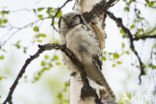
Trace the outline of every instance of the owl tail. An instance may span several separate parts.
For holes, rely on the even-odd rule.
[[[104,88],[107,92],[107,93],[109,96],[110,97],[115,100],[115,96],[109,85],[106,80],[102,73],[99,69],[95,68],[93,67],[95,66],[90,66],[90,69],[93,71],[86,70],[87,76],[92,80],[98,84],[104,87]]]
[[[105,79],[103,75],[103,79],[99,82],[101,83],[99,83],[102,87],[103,85],[106,90],[109,96],[113,99],[115,99],[115,96],[109,85]]]

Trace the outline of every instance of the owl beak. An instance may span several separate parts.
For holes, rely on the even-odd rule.
[[[70,25],[70,22],[68,20],[67,24]]]
[[[67,22],[67,23],[69,27],[73,27],[73,24],[71,22]]]

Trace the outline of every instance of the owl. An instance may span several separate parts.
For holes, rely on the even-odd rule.
[[[73,52],[78,60],[82,63],[83,63],[84,69],[86,73],[87,77],[88,77],[95,82],[100,85],[104,87],[110,96],[111,97],[114,99],[115,96],[114,95],[111,89],[105,79],[102,73],[102,62],[100,59],[101,55],[100,54],[100,46],[99,41],[93,30],[88,26],[83,18],[80,14],[75,13],[71,12],[73,13],[68,13],[62,16],[59,21],[59,27],[60,41],[61,39],[60,44],[65,44],[69,50],[70,49]],[[73,64],[71,60],[66,56],[64,54],[63,58],[64,57],[65,64],[67,65],[70,70],[74,70],[78,71],[79,70],[77,66]]]

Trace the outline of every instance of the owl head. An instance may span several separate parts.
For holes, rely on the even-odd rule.
[[[65,14],[60,18],[58,26],[59,26],[59,30],[63,30],[61,29],[67,30],[73,28],[78,25],[81,24],[83,24],[83,20],[80,14],[75,13],[71,12],[73,13],[69,13]]]

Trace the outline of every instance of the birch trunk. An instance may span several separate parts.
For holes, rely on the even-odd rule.
[[[81,96],[81,89],[83,86],[83,85],[79,72],[76,72],[75,75],[70,76],[70,104],[97,104],[95,102],[95,98],[93,97],[88,97],[85,99],[81,99],[80,94]]]
[[[83,85],[79,72],[74,72],[74,74],[73,76],[73,72],[71,72],[70,81],[70,104],[96,104],[95,99],[95,97],[88,97],[84,99],[81,99],[81,89],[83,86]],[[99,21],[95,24],[97,25],[88,24],[90,25],[90,28],[92,28],[99,39],[101,41],[99,41],[101,52],[101,56],[102,54],[102,52],[104,48],[106,35],[104,29],[105,26],[103,24],[104,22],[102,18],[101,20],[101,17],[103,18],[104,14],[101,14],[101,16],[97,17]],[[82,14],[82,13],[91,11],[91,10],[93,7],[95,5],[101,1],[102,0],[75,0],[76,2],[74,7],[74,11]],[[101,90],[100,86],[96,84],[96,83],[92,81],[88,78],[89,82],[89,85],[96,90],[96,92],[101,99],[103,103],[104,104],[106,104],[107,103],[105,102],[110,102],[108,103],[107,104],[118,104],[116,103],[111,99],[107,99],[108,96],[106,95],[105,90]]]

